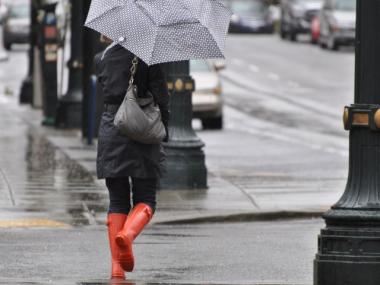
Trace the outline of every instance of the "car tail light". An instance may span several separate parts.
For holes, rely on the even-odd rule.
[[[334,24],[331,25],[331,29],[333,32],[337,32],[341,29],[340,28],[338,25]]]
[[[213,89],[213,93],[217,95],[221,95],[222,93],[222,88],[219,84],[217,87]]]

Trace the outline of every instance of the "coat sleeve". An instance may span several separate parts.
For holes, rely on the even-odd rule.
[[[157,103],[161,112],[162,120],[166,130],[167,136],[164,141],[168,141],[169,137],[168,136],[168,126],[170,114],[169,107],[170,99],[168,90],[166,77],[163,71],[161,66],[157,64],[158,65],[153,65],[149,67],[149,91],[153,94],[155,102]]]

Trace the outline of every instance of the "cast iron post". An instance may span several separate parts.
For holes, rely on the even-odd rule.
[[[349,170],[349,176],[345,192],[342,197],[324,216],[326,224],[319,237],[318,250],[314,264],[314,285],[380,285],[380,131],[380,0],[357,0],[356,54],[355,91],[355,104],[345,108],[344,116],[345,128],[350,131]]]
[[[68,63],[69,71],[69,80],[68,93],[60,98],[57,117],[57,126],[65,128],[81,128],[82,116],[82,101],[83,97],[82,92],[82,78],[83,62],[82,55],[83,33],[84,18],[83,15],[83,0],[71,0],[71,57]]]
[[[207,170],[205,164],[205,156],[203,150],[204,144],[196,135],[192,127],[192,91],[194,91],[194,82],[189,74],[189,61],[181,61],[167,64],[166,72],[168,79],[168,86],[171,93],[171,114],[169,128],[169,133],[170,141],[164,145],[167,156],[167,164],[168,174],[161,179],[161,188],[166,189],[188,189],[199,188],[197,189],[207,188]]]

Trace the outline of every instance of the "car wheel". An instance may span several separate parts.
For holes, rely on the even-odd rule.
[[[319,45],[322,49],[326,49],[327,47],[325,42],[323,42],[320,38],[319,40]]]
[[[338,50],[338,46],[334,38],[332,37],[334,36],[330,36],[327,41],[327,46],[329,50],[333,50],[334,51]]]
[[[12,50],[11,49],[12,44],[7,42],[4,42],[4,48],[8,51]]]
[[[217,118],[212,118],[202,119],[202,125],[203,129],[219,130],[223,128],[223,117],[215,117]]]
[[[287,35],[287,34],[283,27],[283,25],[281,22],[280,27],[280,36],[282,39],[286,39]]]
[[[297,41],[297,33],[293,32],[291,32],[290,35],[290,40],[294,42]]]

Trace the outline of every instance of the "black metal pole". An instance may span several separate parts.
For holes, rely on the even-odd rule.
[[[96,113],[96,117],[95,122],[89,122],[89,114],[91,98],[91,76],[95,74],[94,59],[95,55],[105,49],[106,45],[100,42],[100,34],[89,28],[84,28],[83,33],[83,82],[82,89],[83,93],[82,116],[82,134],[85,139],[88,136],[89,124],[94,124],[94,128],[93,130],[95,137],[98,132],[98,129],[100,121],[100,114],[103,108],[103,104],[102,97],[98,95],[98,100],[96,101],[97,109],[101,109],[101,111]],[[83,13],[83,19],[86,19],[90,6],[92,0],[84,0]]]
[[[57,3],[48,4],[44,4],[42,7],[44,14],[41,27],[41,43],[42,47],[41,52],[42,54],[41,59],[42,73],[44,82],[43,103],[43,110],[44,118],[42,124],[48,126],[54,126],[56,117],[58,88],[57,81],[57,68],[58,48],[59,42],[57,24],[57,18],[55,11]]]
[[[83,58],[82,54],[83,38],[83,26],[84,22],[83,11],[83,1],[71,0],[71,57],[68,63],[69,71],[69,79],[68,92],[60,98],[57,117],[57,126],[65,128],[81,128],[82,124],[82,103],[83,97],[82,88]]]
[[[168,174],[161,179],[161,189],[188,189],[199,188],[197,189],[207,188],[207,170],[205,164],[205,156],[203,150],[204,144],[196,135],[192,127],[192,93],[194,90],[194,82],[189,74],[189,61],[182,61],[180,62],[170,63],[166,65],[166,71],[168,79],[168,86],[171,93],[171,115],[169,127],[170,141],[164,145],[167,156],[167,162]]]
[[[37,18],[37,11],[38,1],[33,0],[30,4],[30,13],[31,25],[29,39],[30,37],[30,44],[28,52],[28,71],[27,75],[23,81],[21,87],[19,100],[21,104],[33,104],[33,80],[34,58],[34,50],[37,43],[36,35],[38,27]]]
[[[380,0],[357,0],[356,54],[355,93],[355,103],[345,109],[344,117],[345,129],[350,130],[349,173],[346,189],[342,197],[324,216],[326,223],[326,228],[322,229],[319,239],[318,251],[314,264],[314,285],[380,285],[380,132]]]

